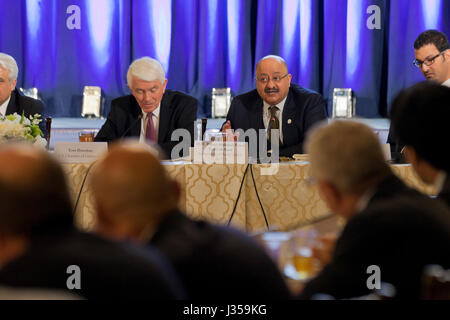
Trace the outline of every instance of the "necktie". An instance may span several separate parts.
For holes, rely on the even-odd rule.
[[[280,109],[276,106],[271,106],[270,108],[269,106],[270,115],[270,119],[269,123],[268,128],[269,129],[267,133],[269,141],[270,143],[271,139],[271,130],[278,130],[280,129],[280,125],[279,120],[276,114],[276,112]],[[280,139],[279,145],[281,146],[281,141]]]
[[[147,113],[147,117],[146,136],[146,140],[150,141],[151,142],[156,142],[156,136],[155,129],[153,121],[152,112],[148,112],[150,113]]]

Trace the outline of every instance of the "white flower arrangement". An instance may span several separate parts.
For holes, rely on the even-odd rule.
[[[20,115],[16,113],[1,117],[0,118],[0,143],[5,142],[18,142],[27,141],[39,146],[45,147],[47,142],[43,137],[43,134],[39,127],[39,123],[42,121],[39,114],[35,114],[34,116],[25,117],[24,114]]]

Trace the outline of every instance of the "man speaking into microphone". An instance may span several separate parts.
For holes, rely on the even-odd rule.
[[[127,84],[132,94],[120,97],[111,101],[111,108],[106,121],[96,136],[94,141],[103,141],[110,142],[127,137],[138,137],[141,142],[157,143],[165,153],[164,158],[170,157],[173,147],[180,142],[171,140],[172,132],[177,129],[184,129],[189,132],[192,146],[194,138],[194,122],[197,117],[197,109],[198,103],[196,99],[178,91],[166,90],[167,81],[163,67],[157,60],[147,57],[143,57],[134,61],[130,66],[127,73]],[[180,153],[181,157],[186,155]]]
[[[241,129],[245,131],[249,129],[261,130],[260,129],[268,130],[267,136],[270,141],[271,130],[279,130],[279,136],[280,156],[290,157],[294,154],[303,154],[303,142],[307,131],[316,123],[327,118],[326,104],[323,98],[317,93],[291,83],[291,78],[285,60],[278,56],[270,55],[261,59],[256,66],[256,90],[238,96],[233,99],[227,117],[227,121],[222,127],[223,132],[229,129]]]

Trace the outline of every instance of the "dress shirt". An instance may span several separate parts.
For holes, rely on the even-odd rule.
[[[276,113],[277,118],[278,116],[280,126],[279,131],[280,129],[280,141],[283,142],[282,123],[282,116],[283,110],[287,97],[285,97],[281,102],[276,105],[275,106],[279,109]],[[273,105],[271,105],[264,101],[263,104],[263,120],[265,128],[267,129],[271,118],[271,114],[269,108]]]
[[[0,116],[5,116],[6,114],[7,109],[11,96],[0,106]]]
[[[143,116],[141,120],[141,129],[139,142],[146,142],[146,130],[148,118],[148,113],[143,112]],[[155,131],[155,135],[156,143],[158,140],[159,118],[160,114],[160,105],[158,105],[158,106],[152,113],[152,118],[154,125]]]

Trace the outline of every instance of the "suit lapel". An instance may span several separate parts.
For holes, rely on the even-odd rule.
[[[263,101],[258,94],[258,99],[255,105],[256,111],[251,114],[254,114],[255,115],[252,121],[253,122],[251,128],[263,129],[265,128],[263,118]],[[257,134],[259,134],[258,131]]]
[[[168,131],[170,120],[171,110],[171,97],[168,93],[168,91],[166,91],[163,96],[162,100],[161,101],[159,119],[158,139],[158,143],[163,143],[161,142],[167,141],[166,138]]]
[[[295,127],[296,106],[290,90],[283,108],[282,124],[283,140],[283,145],[293,145],[298,140],[296,126]]]
[[[18,109],[16,103],[16,89],[11,92],[10,100],[6,109],[6,115],[13,114],[14,112],[18,112]]]
[[[135,121],[138,119],[139,115],[142,115],[142,110],[139,106],[135,98],[131,94],[132,104],[131,102],[132,112],[131,111],[132,116],[131,123],[128,125],[132,125],[134,123],[133,127],[130,130],[130,135],[135,137],[139,137],[141,132],[141,121]]]

